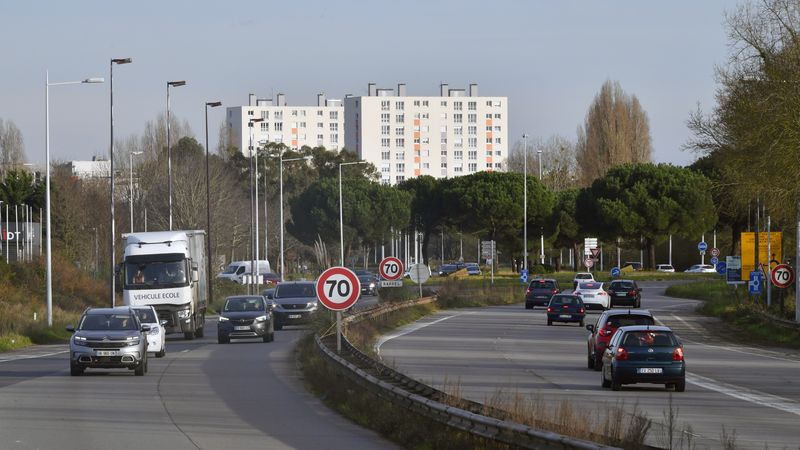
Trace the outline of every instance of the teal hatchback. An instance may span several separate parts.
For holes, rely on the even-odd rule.
[[[610,387],[617,392],[623,384],[648,383],[663,384],[668,388],[673,388],[678,392],[685,391],[685,376],[686,368],[682,343],[669,327],[644,325],[646,326],[626,326],[618,328],[608,345],[603,355],[603,363],[601,373],[601,387]]]

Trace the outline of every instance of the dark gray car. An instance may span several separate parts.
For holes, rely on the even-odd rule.
[[[66,329],[73,333],[70,343],[70,374],[74,376],[81,375],[86,368],[125,368],[135,371],[135,375],[142,376],[147,372],[147,334],[150,330],[150,325],[141,323],[133,310],[129,307],[117,307],[115,308],[89,308],[82,315],[77,327],[70,325]]]
[[[275,325],[272,310],[272,302],[260,295],[241,295],[228,297],[220,313],[218,324],[218,343],[223,344],[229,343],[231,339],[252,338],[260,338],[265,342],[270,342],[274,340],[274,333]]]
[[[276,305],[274,310],[275,322],[275,329],[280,330],[286,325],[302,324],[310,322],[318,308],[318,299],[316,293],[316,284],[312,281],[292,281],[288,282],[283,282],[277,285],[273,294],[273,299]]]

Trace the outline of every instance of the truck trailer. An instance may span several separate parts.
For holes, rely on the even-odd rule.
[[[188,231],[171,231],[122,234],[124,245],[123,261],[120,267],[120,278],[124,305],[138,306],[143,305],[154,306],[167,333],[183,333],[185,338],[189,340],[203,336],[208,290],[208,277],[205,250],[205,230],[192,230]]]

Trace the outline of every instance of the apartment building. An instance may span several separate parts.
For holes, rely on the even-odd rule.
[[[255,94],[250,94],[248,105],[227,108],[226,122],[231,138],[231,144],[237,147],[247,157],[251,156],[249,124],[251,119],[264,119],[263,121],[253,123],[253,143],[264,141],[282,143],[293,149],[298,149],[304,146],[316,147],[323,146],[330,150],[340,150],[344,145],[344,111],[341,100],[329,99],[323,94],[317,94],[317,106],[291,106],[287,104],[284,94],[277,94],[276,100],[257,98]]]
[[[394,184],[414,176],[452,177],[483,171],[503,170],[508,151],[508,136],[507,97],[479,97],[477,84],[471,84],[468,89],[452,89],[446,84],[440,84],[440,96],[408,96],[405,84],[398,84],[397,90],[379,88],[373,83],[368,83],[368,96],[348,96],[344,99],[345,147],[377,167],[385,184]]]

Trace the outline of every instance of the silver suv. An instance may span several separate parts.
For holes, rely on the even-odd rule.
[[[273,312],[275,322],[274,327],[275,330],[281,330],[284,325],[289,325],[307,323],[311,321],[318,308],[318,302],[315,283],[311,281],[292,281],[288,282],[281,282],[276,287],[270,298],[276,303]]]
[[[147,372],[147,334],[150,330],[150,325],[141,323],[133,310],[129,307],[117,307],[115,308],[89,308],[82,315],[77,327],[68,326],[66,330],[73,333],[70,343],[70,374],[74,376],[81,375],[86,368],[125,368],[135,371],[135,375],[142,376]]]

